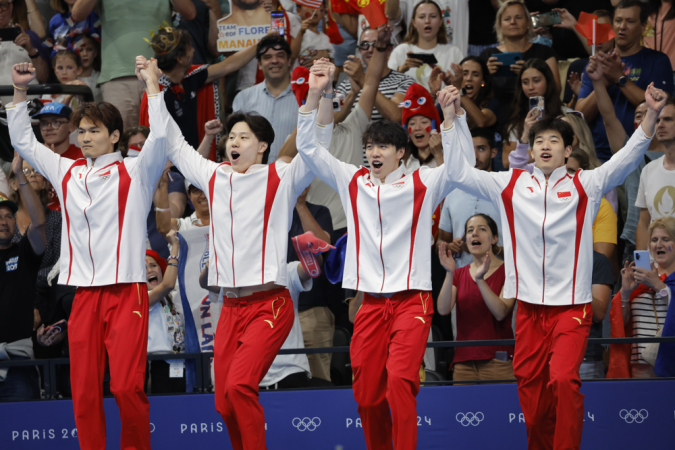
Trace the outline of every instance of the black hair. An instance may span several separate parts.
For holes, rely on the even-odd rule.
[[[239,111],[237,111],[228,116],[225,124],[226,136],[238,122],[245,122],[259,141],[262,142],[267,143],[267,148],[264,153],[262,163],[267,164],[268,159],[272,143],[274,142],[275,134],[273,127],[268,120],[264,117],[255,113],[246,113]]]
[[[468,218],[465,224],[464,235],[464,239],[466,243],[467,239],[467,234],[468,224],[473,218],[478,217],[483,218],[486,222],[493,236],[499,237],[499,229],[494,219],[488,215],[483,213],[477,213]],[[503,249],[499,245],[495,244],[492,246],[492,250],[495,255],[499,255]]]
[[[641,24],[645,24],[648,19],[650,11],[649,10],[649,6],[645,3],[639,0],[620,0],[614,10],[614,14],[619,9],[624,9],[633,7],[637,7],[641,10],[639,15]]]
[[[263,54],[270,48],[279,46],[288,56],[290,58],[291,54],[292,54],[290,45],[285,38],[276,34],[267,35],[260,40],[257,45],[256,54],[256,58],[259,62]]]
[[[493,95],[492,82],[492,76],[490,73],[486,63],[483,59],[475,56],[467,56],[458,64],[461,66],[466,62],[474,62],[480,65],[482,73],[483,85],[478,88],[478,94],[473,102],[480,108],[486,108]]]
[[[557,117],[563,114],[562,104],[553,73],[548,65],[544,60],[537,58],[533,58],[526,61],[517,77],[514,95],[512,103],[512,114],[505,128],[507,137],[513,129],[517,132],[517,136],[521,136],[523,132],[525,118],[529,112],[529,99],[523,91],[522,84],[522,77],[526,70],[532,68],[542,73],[546,80],[546,91],[544,95],[545,105],[543,115],[545,117]]]
[[[536,122],[531,128],[529,136],[529,141],[531,146],[534,146],[534,143],[536,136],[547,130],[555,131],[559,133],[563,141],[565,148],[573,145],[574,133],[572,126],[564,120],[557,118],[545,118],[540,121]]]
[[[390,145],[393,145],[397,150],[402,148],[405,149],[409,139],[408,133],[406,131],[400,124],[389,120],[382,120],[370,124],[362,135],[362,143],[364,147],[370,143]]]
[[[472,138],[482,138],[487,141],[490,148],[491,149],[495,148],[495,140],[494,136],[495,134],[494,129],[490,128],[483,128],[479,127],[477,128],[472,128],[470,131]]]
[[[187,31],[176,28],[162,28],[153,36],[150,45],[154,52],[158,68],[163,71],[171,71],[178,63],[178,58],[186,55],[188,51],[192,46],[192,37]]]
[[[81,120],[86,118],[96,124],[105,127],[110,136],[117,130],[121,138],[124,128],[123,120],[120,112],[113,104],[106,102],[87,102],[82,104],[71,114],[70,121],[74,128],[79,128]],[[115,151],[119,148],[119,139],[113,146]]]
[[[125,129],[120,138],[118,147],[124,157],[126,157],[128,153],[128,146],[130,138],[136,134],[141,133],[147,139],[150,132],[149,128],[141,125],[130,127]]]

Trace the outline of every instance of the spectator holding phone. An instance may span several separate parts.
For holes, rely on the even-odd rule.
[[[524,132],[528,115],[532,124],[543,118],[554,118],[572,110],[562,104],[559,93],[556,87],[556,79],[549,66],[543,59],[533,58],[524,63],[516,79],[516,87],[511,104],[512,114],[504,130],[504,143],[502,153],[502,160],[505,168],[510,168],[509,155],[516,147],[518,142],[526,143],[528,138]],[[540,102],[543,97],[544,106],[542,111]]]
[[[475,214],[467,220],[464,230],[468,251],[474,259],[469,265],[456,269],[455,261],[447,243],[443,242],[439,245],[439,259],[446,272],[446,277],[439,295],[437,310],[440,315],[448,315],[455,308],[457,320],[457,340],[474,340],[513,339],[514,335],[511,324],[515,298],[502,298],[505,278],[504,262],[495,256],[502,253],[502,249],[497,244],[499,237],[497,224],[490,216],[483,214]],[[515,378],[512,361],[515,346],[483,346],[479,347],[456,347],[453,363],[454,368],[453,381],[481,380],[510,380]]]
[[[485,62],[476,56],[468,56],[461,61],[459,65],[451,64],[454,74],[449,77],[452,84],[463,92],[461,99],[461,105],[467,112],[467,118],[470,129],[476,127],[481,128],[492,127],[496,122],[496,113],[499,108],[499,102],[493,97],[491,76]],[[436,80],[431,79],[432,95],[441,88],[441,82]]]
[[[325,3],[322,3],[321,7],[317,9],[311,6],[311,2],[304,0],[296,0],[296,13],[301,19],[301,26],[297,38],[291,43],[292,55],[297,57],[297,61],[294,65],[295,68],[299,65],[309,68],[313,65],[313,61],[323,58],[327,58],[333,61],[335,56],[335,50],[328,36],[319,29],[319,24],[325,21]]]
[[[497,116],[497,123],[500,128],[508,122],[511,109],[511,103],[517,88],[520,83],[516,78],[522,71],[526,61],[535,58],[543,60],[548,66],[553,77],[555,93],[560,92],[561,86],[556,56],[551,47],[530,42],[534,37],[533,27],[529,11],[522,0],[507,0],[502,3],[498,11],[494,26],[499,43],[497,47],[489,48],[483,51],[480,57],[486,62],[490,73],[493,77],[493,85],[495,94],[500,106]],[[504,52],[509,54],[507,59],[512,61],[517,58],[508,68],[504,68],[504,63],[499,60]],[[509,168],[506,160],[508,155],[504,155],[505,167]]]
[[[611,337],[654,337],[658,330],[663,326],[673,293],[664,281],[675,272],[675,218],[667,217],[655,220],[649,227],[649,253],[641,252],[640,260],[630,263],[626,261],[622,270],[622,289],[613,299],[611,313]],[[642,353],[648,343],[612,344],[608,378],[626,378],[629,373],[631,378],[655,378],[654,367],[644,359]],[[650,263],[650,253],[655,262]]]
[[[0,349],[0,360],[25,360],[34,358],[31,335],[37,327],[34,309],[35,288],[38,271],[46,244],[44,210],[37,193],[32,187],[23,170],[23,160],[16,152],[12,165],[12,172],[16,177],[30,217],[30,224],[18,243],[12,242],[15,233],[17,204],[4,196],[0,197],[0,266],[6,270],[0,270]],[[25,401],[39,398],[38,371],[32,366],[0,369],[0,401]]]
[[[440,67],[433,75],[445,81],[449,77],[451,64],[460,62],[463,57],[462,52],[456,46],[449,44],[442,12],[438,4],[431,0],[421,0],[413,9],[409,30],[403,43],[394,48],[389,59],[388,68],[408,75],[428,90],[430,89],[429,81],[435,66]],[[415,55],[423,55],[416,58]],[[436,63],[430,63],[435,59]]]

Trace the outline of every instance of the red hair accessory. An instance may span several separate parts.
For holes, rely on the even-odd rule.
[[[293,70],[291,78],[291,85],[293,93],[294,93],[299,106],[303,106],[309,87],[309,75],[310,73],[308,68],[302,66],[298,66]]]
[[[408,121],[414,116],[421,115],[430,119],[435,124],[434,128],[440,132],[440,116],[432,98],[429,92],[424,87],[417,83],[413,83],[407,90],[403,102],[397,106],[402,107],[402,126],[407,127]]]
[[[149,256],[153,258],[157,263],[159,265],[163,275],[165,274],[167,267],[167,261],[163,258],[156,252],[152,250],[148,249],[146,249],[146,256]]]

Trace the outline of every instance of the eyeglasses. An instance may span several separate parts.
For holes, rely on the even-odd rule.
[[[39,173],[33,168],[25,168],[22,170],[25,176],[28,177],[37,174],[39,175]]]
[[[360,43],[359,43],[357,47],[361,50],[364,51],[368,51],[371,47],[375,47],[376,41],[364,41]]]
[[[40,121],[40,128],[41,130],[45,130],[51,125],[52,128],[56,130],[60,128],[62,124],[64,124],[68,123],[67,121],[55,120],[51,121]]]
[[[273,49],[271,50],[277,51],[284,50],[287,54],[287,48],[281,44],[277,43],[274,44],[266,45],[265,45],[258,50],[257,54],[258,58],[265,54],[268,50]]]
[[[0,3],[0,12],[3,12],[8,10],[12,4],[13,2],[9,1],[11,2],[6,2]]]

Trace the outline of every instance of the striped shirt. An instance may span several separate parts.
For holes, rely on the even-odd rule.
[[[391,70],[389,74],[382,78],[379,85],[379,92],[383,94],[386,98],[391,99],[395,93],[400,93],[405,94],[409,86],[416,82],[415,80],[395,70]],[[351,84],[348,78],[337,87],[336,91],[346,97],[351,89]],[[371,117],[371,122],[381,121],[384,118],[374,106]],[[366,157],[364,147],[363,154],[363,165],[368,168],[370,167]],[[360,91],[357,95],[352,108],[353,109],[359,101],[361,92]]]
[[[295,96],[292,91],[290,81],[287,88],[277,97],[272,96],[267,88],[266,82],[262,82],[254,86],[245,89],[238,93],[233,102],[233,111],[256,112],[267,119],[271,124],[274,130],[275,136],[274,142],[270,145],[270,151],[267,163],[269,164],[276,161],[279,152],[287,137],[292,133],[296,126],[299,107]]]
[[[658,293],[654,294],[654,301],[652,301],[652,293],[643,293],[631,302],[631,312],[633,323],[633,337],[654,337],[658,329],[663,326],[667,314],[668,306],[666,303],[666,299],[658,295]],[[631,363],[648,363],[642,359],[641,353],[647,345],[647,343],[634,343],[632,347]],[[658,318],[658,326],[655,317],[655,311]]]

